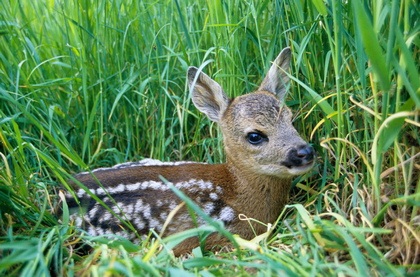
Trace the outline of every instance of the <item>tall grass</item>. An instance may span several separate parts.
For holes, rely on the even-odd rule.
[[[238,1],[168,1],[0,1],[0,275],[104,275],[213,275],[364,276],[419,275],[420,252],[419,211],[420,201],[419,158],[420,141],[419,8],[415,1],[402,0],[302,1]],[[54,215],[59,201],[58,190],[72,174],[84,170],[147,157],[165,160],[190,160],[217,163],[225,162],[219,129],[192,107],[185,81],[188,65],[200,66],[220,83],[231,97],[255,90],[275,56],[287,44],[293,49],[292,84],[286,103],[296,112],[295,127],[317,150],[318,162],[314,171],[295,180],[290,205],[284,212],[272,237],[261,238],[259,242],[240,242],[246,249],[223,254],[210,254],[195,250],[194,257],[187,260],[176,259],[151,237],[140,245],[86,237]],[[79,242],[87,243],[94,248],[88,256],[79,246]]]

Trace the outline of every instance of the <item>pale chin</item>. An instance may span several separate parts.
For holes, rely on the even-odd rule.
[[[253,167],[252,171],[257,172],[260,174],[274,176],[280,177],[291,178],[294,176],[301,175],[311,170],[315,163],[316,162],[313,162],[308,164],[300,166],[297,166],[289,168],[285,166],[281,165],[274,165],[272,164]]]
[[[292,178],[292,177],[297,175],[301,175],[307,172],[313,167],[314,163],[315,162],[313,162],[309,164],[296,167],[289,168],[284,166],[272,165],[267,165],[261,166],[257,169],[255,168],[260,174],[269,175],[275,176]]]
[[[312,163],[309,164],[296,167],[288,168],[284,168],[287,170],[288,174],[293,175],[301,175],[309,171],[314,165],[313,161]]]

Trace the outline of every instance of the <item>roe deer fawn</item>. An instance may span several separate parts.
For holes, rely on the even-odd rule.
[[[159,233],[168,215],[181,201],[159,177],[162,176],[183,192],[215,220],[223,221],[227,230],[247,240],[266,231],[266,227],[258,224],[240,220],[237,215],[242,214],[264,223],[274,223],[287,202],[292,177],[306,172],[311,169],[314,163],[314,149],[303,140],[292,125],[292,112],[283,104],[289,79],[287,73],[291,57],[291,48],[284,48],[276,59],[256,92],[229,99],[219,84],[193,66],[188,69],[188,80],[193,102],[197,108],[212,120],[219,123],[223,135],[227,161],[225,164],[208,164],[189,162],[162,162],[150,159],[120,164],[113,167],[93,170],[94,177],[89,173],[78,174],[74,177],[112,209],[115,213],[128,219],[140,235],[148,233],[152,227]],[[74,215],[78,220],[75,225],[86,229],[90,235],[115,234],[134,240],[139,236],[126,231],[119,220],[81,188],[73,183],[77,197],[87,210],[83,216]],[[188,229],[196,227],[195,223],[206,224],[200,218],[194,223],[187,209],[183,206],[175,215],[169,223],[163,235],[167,236]],[[198,237],[186,240],[173,249],[176,256],[185,253],[200,245]],[[219,234],[212,234],[207,239],[206,249],[229,242]],[[79,207],[71,195],[67,192],[66,196],[69,207]],[[97,180],[102,184],[106,191],[98,185]],[[116,206],[109,196],[115,200]]]

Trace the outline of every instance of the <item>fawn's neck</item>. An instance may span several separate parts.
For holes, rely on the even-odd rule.
[[[242,166],[237,166],[236,163],[228,160],[227,166],[229,170],[234,176],[236,183],[237,193],[235,201],[247,217],[254,218],[264,223],[274,223],[284,207],[284,205],[288,203],[289,192],[291,185],[291,178],[281,178],[274,176],[255,174],[246,170],[241,170]]]

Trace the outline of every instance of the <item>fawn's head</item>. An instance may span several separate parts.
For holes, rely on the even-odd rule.
[[[195,67],[190,67],[188,71],[188,80],[194,105],[212,120],[219,123],[224,136],[224,143],[228,162],[245,172],[281,177],[288,177],[306,172],[314,165],[314,150],[298,134],[292,124],[292,115],[290,110],[283,105],[288,84],[290,80],[287,74],[291,56],[291,48],[284,48],[276,59],[267,74],[258,90],[252,93],[229,99],[220,85]]]

